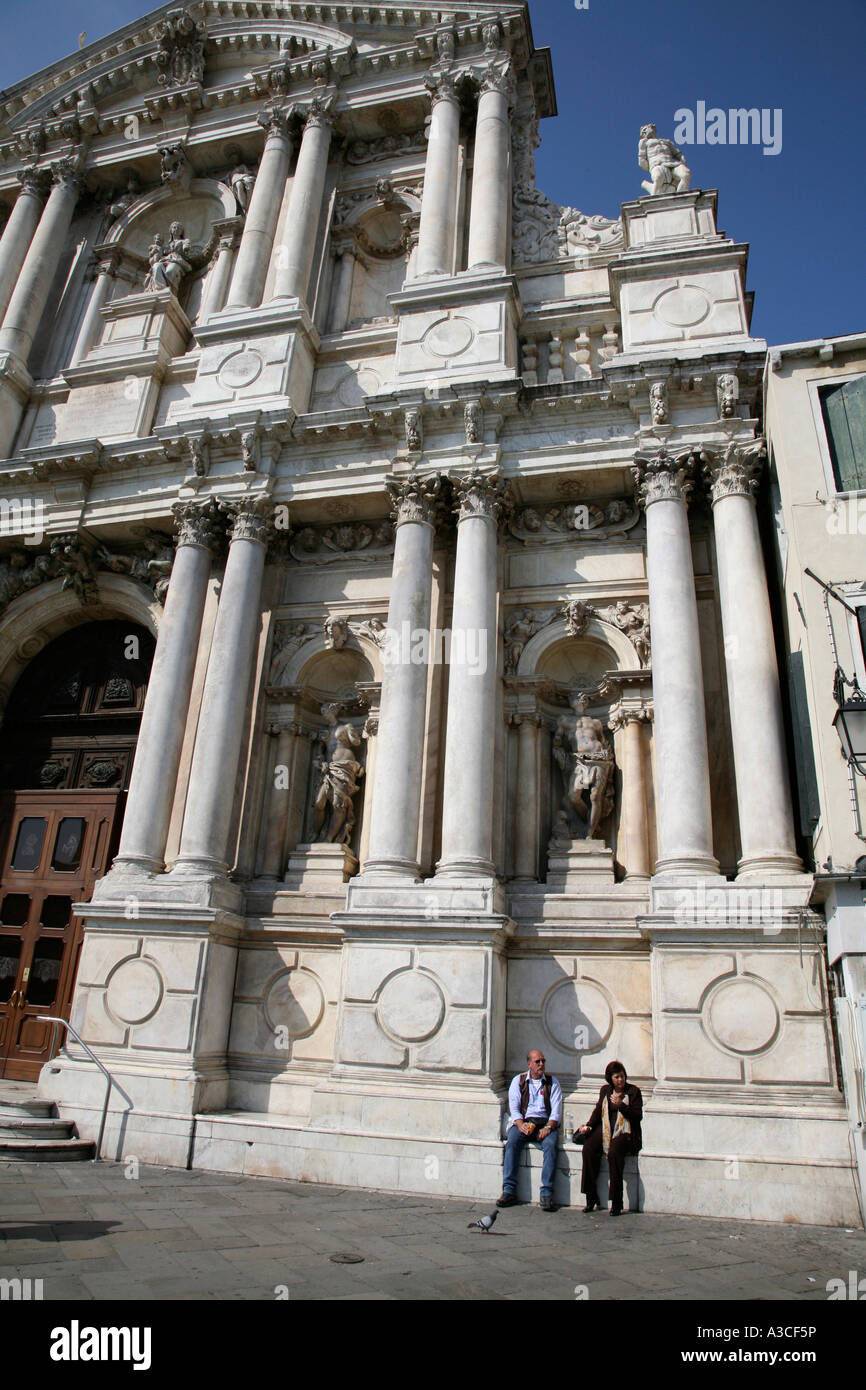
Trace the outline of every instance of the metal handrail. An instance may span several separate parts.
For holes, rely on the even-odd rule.
[[[37,1021],[52,1022],[55,1026],[52,1041],[51,1050],[53,1054],[56,1037],[56,1025],[60,1024],[67,1029],[97,1066],[106,1078],[107,1085],[100,1127],[96,1147],[96,1153],[94,1161],[100,1161],[102,1141],[106,1124],[108,1104],[112,1085],[115,1084],[111,1075],[90,1048],[79,1035],[77,1031],[67,1020],[52,1016],[37,1016]]]

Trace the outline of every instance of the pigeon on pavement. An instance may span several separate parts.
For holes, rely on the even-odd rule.
[[[476,1221],[468,1224],[468,1229],[477,1230],[484,1234],[489,1233],[498,1216],[498,1212],[494,1211],[493,1213],[482,1217]]]

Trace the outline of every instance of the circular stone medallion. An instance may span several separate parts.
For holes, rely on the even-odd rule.
[[[443,359],[459,356],[469,348],[475,336],[475,326],[463,316],[440,320],[432,325],[425,334],[422,343],[423,348],[430,353]]]
[[[381,388],[382,383],[377,373],[369,368],[362,368],[356,372],[351,372],[341,379],[336,388],[336,395],[341,404],[347,407],[353,407],[359,405],[370,395],[376,394]]]
[[[656,301],[654,308],[654,316],[665,325],[684,328],[696,326],[708,317],[712,307],[711,301],[704,291],[694,286],[682,286],[668,289],[662,293]]]
[[[140,1024],[153,1016],[160,1004],[163,992],[163,983],[157,968],[148,961],[137,958],[121,963],[111,976],[106,992],[106,1007],[114,1018],[126,1024]]]
[[[767,1048],[776,1036],[779,1025],[779,1017],[776,1005],[766,990],[754,980],[740,978],[723,983],[707,1001],[705,1016],[711,1035],[724,1047],[739,1054],[754,1054]]]
[[[596,1050],[605,1043],[612,1029],[613,1015],[609,1001],[599,986],[585,980],[564,980],[552,990],[543,1008],[543,1022],[550,1036],[565,1051],[587,1052]]]
[[[275,1031],[277,1027],[285,1027],[292,1038],[299,1039],[311,1034],[319,1024],[324,1010],[324,996],[320,985],[315,976],[302,969],[291,969],[280,973],[272,982],[265,997],[264,1010],[269,1027]]]
[[[219,384],[222,388],[231,390],[242,389],[252,384],[259,376],[263,369],[263,360],[259,353],[252,350],[244,350],[231,355],[220,367],[217,378]]]
[[[438,1031],[444,1017],[445,1003],[441,990],[431,978],[414,971],[407,971],[396,976],[387,982],[382,991],[378,1006],[379,1021],[385,1031],[402,1042],[416,1042],[429,1038]]]

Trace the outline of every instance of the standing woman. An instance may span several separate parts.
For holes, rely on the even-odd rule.
[[[623,1210],[623,1169],[626,1156],[638,1153],[642,1146],[641,1124],[642,1114],[642,1094],[636,1086],[627,1084],[626,1069],[620,1061],[614,1059],[605,1069],[606,1084],[601,1088],[598,1101],[587,1123],[574,1132],[573,1140],[578,1143],[578,1135],[588,1135],[584,1143],[581,1190],[586,1196],[585,1214],[598,1208],[597,1181],[603,1153],[608,1155],[610,1216],[619,1216]]]

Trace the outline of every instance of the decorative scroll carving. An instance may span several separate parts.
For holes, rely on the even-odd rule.
[[[632,499],[613,499],[604,505],[588,502],[576,502],[550,508],[542,514],[537,507],[525,507],[516,513],[509,527],[511,534],[523,542],[547,542],[555,535],[563,536],[584,535],[593,539],[600,539],[625,532],[635,526],[639,519],[639,511]]]
[[[667,380],[652,382],[649,394],[651,418],[653,425],[664,424],[668,422],[669,407],[668,402],[668,385]]]
[[[464,425],[467,444],[474,445],[483,442],[483,414],[480,402],[467,402],[464,406]]]
[[[615,765],[613,750],[601,721],[586,714],[589,702],[584,690],[569,694],[570,713],[561,715],[558,721],[552,748],[554,758],[562,773],[565,789],[553,830],[550,847],[568,846],[574,839],[593,839],[599,824],[613,809],[614,795],[612,777]]]
[[[387,159],[393,156],[426,152],[426,136],[423,130],[397,135],[389,135],[372,140],[356,140],[348,146],[345,157],[348,164],[359,165]]]
[[[295,533],[289,545],[290,555],[300,563],[320,565],[337,562],[351,555],[352,563],[381,561],[393,546],[393,529],[389,520],[383,520],[371,525],[362,522],[337,524],[325,527],[305,527]]]
[[[721,419],[733,418],[736,414],[739,391],[739,382],[737,376],[731,373],[723,373],[716,378],[716,386],[719,415]]]

